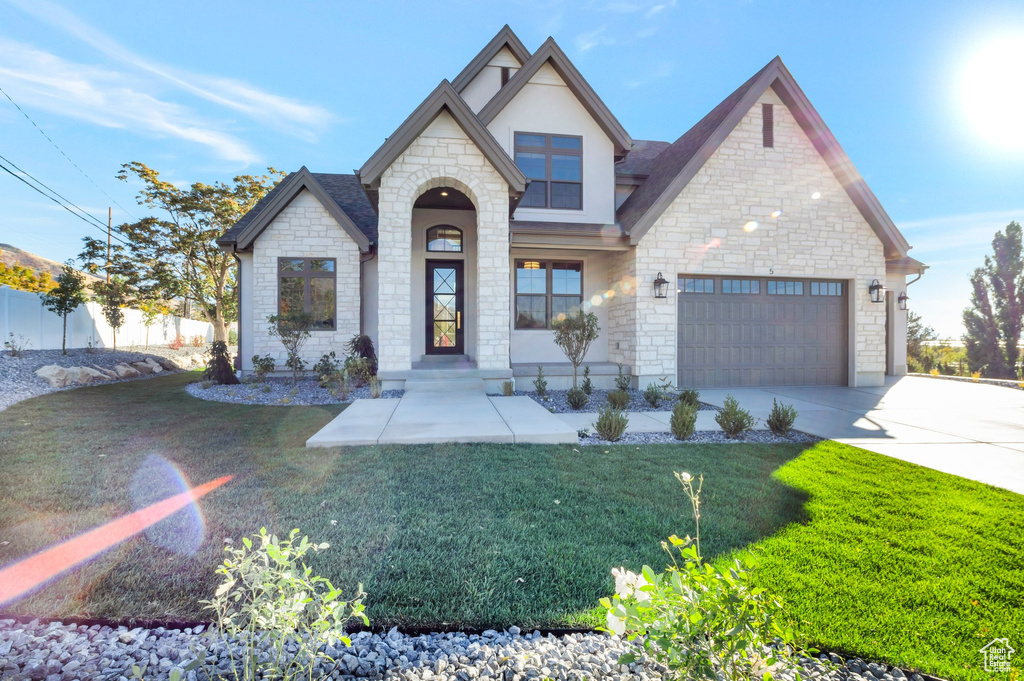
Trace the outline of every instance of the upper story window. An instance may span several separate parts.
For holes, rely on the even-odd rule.
[[[279,314],[284,315],[295,312],[306,312],[313,316],[313,330],[334,330],[336,322],[336,297],[335,293],[336,281],[336,261],[332,258],[278,258],[279,280],[279,299],[278,308]]]
[[[430,252],[438,252],[461,253],[463,250],[463,235],[461,230],[451,226],[444,225],[428,228],[426,235],[426,250]]]
[[[582,137],[516,132],[515,137],[515,162],[531,182],[518,205],[522,207],[565,209],[582,209]]]

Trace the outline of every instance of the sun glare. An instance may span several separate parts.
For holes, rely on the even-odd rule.
[[[961,89],[964,112],[971,125],[981,137],[1004,148],[1024,149],[1024,55],[1024,33],[991,40],[979,48],[968,58],[963,72]]]

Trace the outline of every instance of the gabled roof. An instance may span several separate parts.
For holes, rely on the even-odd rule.
[[[633,243],[637,243],[712,155],[756,102],[764,91],[771,87],[790,110],[805,133],[884,245],[886,258],[904,257],[911,248],[778,56],[731,94],[681,137],[657,157],[647,180],[629,196],[619,209],[617,217]]]
[[[626,176],[640,178],[648,176],[658,156],[670,146],[670,142],[647,140],[634,140],[632,148],[623,160],[615,164],[614,170],[617,176]]]
[[[369,250],[370,244],[376,240],[377,228],[376,216],[355,175],[313,174],[304,166],[299,171],[289,174],[280,182],[231,228],[216,240],[220,246],[231,246],[240,251],[249,249],[254,241],[293,199],[304,189],[310,191],[364,252]]]
[[[452,82],[452,86],[459,94],[472,81],[503,48],[507,48],[522,65],[531,57],[530,53],[507,23],[492,39],[455,78]]]
[[[545,63],[550,63],[561,78],[614,144],[616,156],[621,157],[631,149],[633,140],[589,84],[550,36],[538,49],[480,111],[478,115],[484,125],[489,125],[501,110],[514,98]]]
[[[357,172],[364,187],[377,187],[382,174],[427,127],[445,109],[484,155],[495,169],[505,180],[513,193],[522,193],[526,186],[526,177],[454,89],[449,81],[443,80],[435,89],[398,128]]]

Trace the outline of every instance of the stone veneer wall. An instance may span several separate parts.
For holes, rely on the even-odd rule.
[[[278,370],[282,370],[287,355],[279,341],[268,333],[267,316],[278,314],[278,257],[336,258],[337,325],[334,331],[313,331],[302,352],[303,359],[312,364],[324,354],[333,350],[340,356],[345,355],[345,344],[360,331],[360,256],[358,246],[313,195],[304,190],[283,210],[256,240],[253,247],[253,275],[252,352],[260,355],[269,354],[275,357]],[[245,366],[251,368],[250,358],[245,357]]]
[[[786,277],[817,277],[851,280],[851,352],[856,356],[851,385],[880,385],[883,381],[885,365],[885,306],[871,303],[867,285],[874,279],[886,281],[883,245],[781,100],[769,88],[638,244],[633,264],[626,255],[614,277],[629,273],[639,278],[636,300],[621,302],[620,318],[626,329],[617,331],[635,339],[634,373],[640,385],[663,376],[676,377],[677,307],[675,297],[675,274],[687,273],[752,275]],[[774,103],[774,148],[762,147],[762,103]],[[647,285],[660,270],[672,283],[668,299],[655,299]],[[759,227],[749,234],[742,229],[748,220],[759,220]],[[784,212],[778,219],[769,216],[777,207]],[[636,324],[628,327],[634,304]],[[629,361],[628,350],[619,361]]]
[[[478,310],[477,319],[470,321],[477,329],[477,362],[479,369],[507,369],[509,365],[509,312],[510,280],[508,210],[508,185],[475,145],[445,111],[395,160],[382,176],[379,189],[378,215],[379,329],[379,367],[382,372],[410,370],[411,366],[411,305],[423,305],[422,283],[413,283],[411,276],[411,218],[414,201],[425,191],[440,186],[452,187],[466,194],[477,208],[477,262]]]

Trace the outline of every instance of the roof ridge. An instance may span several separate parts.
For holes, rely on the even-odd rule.
[[[503,48],[507,47],[522,66],[532,55],[508,24],[506,23],[498,32],[464,68],[452,81],[453,88],[459,93],[472,81]]]

